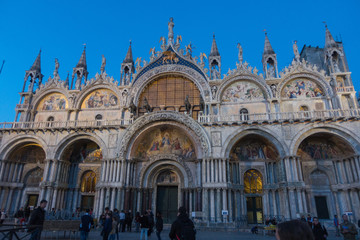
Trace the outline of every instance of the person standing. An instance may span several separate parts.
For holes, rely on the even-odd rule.
[[[125,218],[125,222],[127,227],[127,231],[130,232],[131,232],[132,226],[132,222],[133,218],[131,212],[131,210],[128,210],[126,213]]]
[[[40,240],[41,238],[41,233],[43,228],[43,224],[45,219],[45,210],[44,210],[47,204],[47,200],[43,199],[40,203],[40,206],[33,211],[30,217],[29,223],[28,223],[30,227],[29,229],[31,233],[31,237],[30,240]],[[34,227],[30,228],[32,227],[30,226],[36,226]]]
[[[94,225],[93,218],[91,217],[89,213],[91,211],[88,209],[86,209],[86,213],[81,217],[81,221],[80,230],[81,240],[86,240],[88,239],[88,235],[90,231],[91,227],[92,226]]]
[[[3,224],[4,220],[5,222],[6,217],[6,213],[5,209],[2,209],[0,219],[0,225]]]
[[[156,215],[156,233],[158,240],[162,240],[161,239],[160,235],[163,229],[163,220],[160,212],[158,211]]]
[[[109,236],[109,240],[115,240],[116,232],[117,234],[118,222],[116,221],[116,217],[114,215],[112,218],[112,228]]]
[[[328,235],[326,228],[323,225],[322,227],[317,217],[314,217],[313,220],[313,226],[312,230],[314,235],[315,240],[326,240],[326,239]]]
[[[103,240],[108,240],[110,232],[112,231],[112,218],[110,213],[106,213],[105,218],[104,226],[102,234],[103,238]]]
[[[119,213],[120,218],[120,222],[121,232],[125,232],[125,218],[126,216],[124,210],[121,210],[120,215]]]
[[[154,215],[151,209],[148,209],[148,214],[147,214],[149,226],[148,235],[148,237],[150,237],[153,231],[154,226],[155,224]]]
[[[22,225],[23,221],[24,223],[25,217],[23,207],[21,207],[16,213],[14,217],[15,217],[15,225],[19,224]]]
[[[336,236],[339,237],[340,236],[339,225],[339,221],[337,215],[334,215],[334,226],[336,230]]]
[[[171,228],[169,235],[170,239],[175,240],[180,239],[191,240],[195,240],[196,231],[195,230],[194,224],[189,218],[186,212],[186,208],[184,207],[180,207],[178,211],[178,216],[176,220],[172,223]]]
[[[358,232],[355,225],[353,223],[349,222],[348,217],[345,213],[342,217],[343,218],[343,222],[340,226],[340,231],[344,238],[344,240],[354,240],[357,238],[355,237],[358,233]]]
[[[144,215],[141,215],[140,220],[140,229],[141,227],[140,240],[142,240],[143,239],[143,235],[144,235],[144,239],[146,240],[148,239],[149,221],[148,223],[148,213],[146,211],[142,214]]]
[[[139,212],[136,212],[135,216],[135,220],[136,232],[139,232],[140,230],[140,217],[141,217]]]

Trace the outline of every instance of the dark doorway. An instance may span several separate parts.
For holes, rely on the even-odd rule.
[[[82,211],[88,209],[90,209],[94,207],[94,196],[88,196],[84,195],[86,196],[82,196],[81,201],[81,209]]]
[[[317,212],[318,218],[321,219],[329,219],[329,213],[327,205],[326,197],[324,196],[315,196],[315,201]]]
[[[247,208],[247,215],[248,223],[251,224],[261,224],[263,221],[263,214],[262,197],[248,197],[246,198]]]
[[[32,194],[28,195],[28,197],[27,206],[25,207],[35,207],[33,208],[37,207],[37,204],[39,195],[37,194]]]
[[[157,203],[156,207],[157,211],[160,211],[163,217],[164,224],[165,223],[171,223],[175,220],[177,216],[178,206],[178,187],[176,186],[158,186],[157,189]]]

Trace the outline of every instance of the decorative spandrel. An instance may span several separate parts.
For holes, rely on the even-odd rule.
[[[174,154],[184,159],[192,159],[196,158],[196,154],[194,146],[190,139],[179,129],[175,127],[166,125],[158,128],[151,129],[137,140],[133,151],[132,156],[139,159],[143,159],[148,160],[152,156],[160,154]]]
[[[39,105],[38,103],[37,111],[52,111],[63,110],[68,108],[68,102],[66,98],[63,94],[59,93],[52,93],[47,95],[40,101]]]
[[[81,106],[82,110],[87,108],[91,109],[96,108],[107,108],[118,107],[119,103],[119,102],[118,98],[114,92],[108,89],[96,89],[86,96]]]
[[[302,159],[309,160],[313,159],[316,160],[340,159],[347,156],[354,154],[354,151],[349,144],[345,142],[345,140],[330,134],[316,134],[305,139],[300,145],[297,152],[297,155],[301,156]]]
[[[268,141],[262,139],[258,136],[249,136],[242,139],[235,144],[230,153],[230,155],[231,159],[235,160],[244,161],[261,159],[276,160],[279,156],[278,152],[274,146]]]
[[[320,97],[324,96],[324,92],[320,86],[316,83],[313,81],[305,79],[296,79],[286,84],[282,91],[281,96],[283,98],[288,98],[292,99],[295,98],[304,99],[309,98]]]
[[[246,171],[244,175],[244,190],[245,194],[261,194],[263,190],[263,186],[262,177],[261,173],[259,171],[252,169],[247,171]]]
[[[239,81],[234,83],[233,83],[224,90],[222,96],[222,101],[225,102],[229,102],[233,103],[240,102],[248,101],[261,100],[265,99],[264,94],[260,88],[255,84],[250,82],[244,81]]]

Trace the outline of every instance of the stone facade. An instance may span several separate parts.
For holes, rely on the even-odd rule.
[[[174,209],[184,204],[203,223],[219,222],[228,224],[261,222],[267,217],[291,219],[309,213],[326,219],[350,211],[356,219],[360,217],[360,155],[360,111],[341,44],[334,41],[326,28],[326,43],[323,52],[329,65],[316,66],[311,61],[311,53],[305,49],[291,64],[278,74],[276,56],[266,35],[263,60],[264,76],[242,60],[242,47],[237,67],[219,78],[221,71],[221,59],[214,37],[209,60],[209,69],[205,68],[203,53],[199,61],[192,54],[190,44],[185,51],[180,47],[180,39],[163,40],[162,51],[156,53],[154,48],[149,62],[133,61],[131,46],[122,66],[120,82],[105,73],[105,58],[101,67],[101,73],[88,81],[87,76],[85,49],[71,79],[77,79],[75,88],[67,80],[61,80],[57,73],[58,64],[53,76],[43,83],[40,65],[40,53],[33,66],[26,74],[20,102],[16,107],[16,122],[1,124],[0,160],[0,207],[12,212],[21,206],[34,205],[43,198],[49,201],[48,207],[73,211],[78,207],[93,207],[95,216],[99,216],[105,207],[139,211],[150,208],[163,211],[168,222],[172,219]],[[174,104],[168,104],[173,97],[163,92],[171,92],[173,87],[175,96],[187,96],[188,102],[174,98]],[[146,89],[160,89],[165,86],[165,91],[151,90],[144,101]],[[33,83],[37,79],[40,84],[37,90]],[[175,199],[166,194],[174,190]]]

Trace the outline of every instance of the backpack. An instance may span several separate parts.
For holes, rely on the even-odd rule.
[[[180,238],[177,239],[181,240],[195,240],[196,230],[195,232],[194,226],[191,220],[189,218],[187,221],[183,222],[182,223]]]

